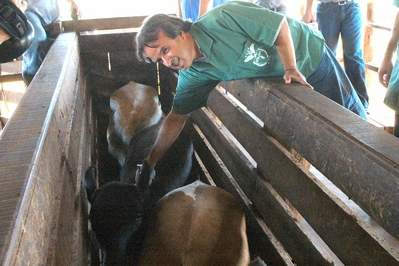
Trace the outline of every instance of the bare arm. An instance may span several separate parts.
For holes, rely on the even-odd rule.
[[[187,121],[188,115],[182,115],[171,112],[166,116],[163,122],[154,145],[146,161],[147,161],[148,165],[153,168],[159,160],[165,153],[174,142],[180,133],[184,126],[186,121]]]
[[[305,11],[302,20],[306,23],[311,23],[316,22],[315,16],[313,12],[313,0],[306,0]]]
[[[23,12],[25,12],[27,8],[28,3],[27,2],[26,0],[12,0],[13,3]]]
[[[385,52],[384,57],[378,72],[379,78],[380,83],[387,87],[388,85],[392,70],[393,66],[392,63],[392,59],[394,51],[396,50],[397,44],[399,40],[399,12],[398,10],[395,20],[394,26],[392,32],[392,34]]]
[[[198,18],[203,15],[208,11],[209,7],[209,5],[212,0],[199,0],[199,11]]]
[[[181,0],[177,0],[177,16],[180,18],[182,18],[181,2]]]
[[[76,18],[80,17],[80,11],[79,7],[76,2],[75,0],[68,0],[66,1],[70,4],[71,16],[74,19],[78,19]]]
[[[296,63],[295,49],[294,48],[292,39],[287,20],[284,18],[281,25],[280,31],[278,34],[275,44],[281,60],[284,67],[284,79],[287,84],[291,83],[293,79],[294,80],[306,86],[311,86],[307,82],[305,77],[299,71],[297,68]]]

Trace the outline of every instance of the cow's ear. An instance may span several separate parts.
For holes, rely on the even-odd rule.
[[[96,180],[97,172],[95,167],[93,166],[91,166],[86,170],[85,175],[83,182],[83,186],[86,192],[88,201],[92,204],[94,200],[95,196],[95,192],[97,188],[97,184]]]

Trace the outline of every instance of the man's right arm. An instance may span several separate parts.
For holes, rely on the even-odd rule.
[[[136,185],[140,191],[147,191],[150,181],[154,174],[154,168],[156,164],[170,147],[174,142],[177,138],[182,130],[189,115],[183,115],[175,113],[172,110],[166,117],[163,121],[159,131],[155,142],[149,155],[145,160],[138,177],[136,181]]]
[[[149,166],[153,168],[159,160],[165,153],[174,142],[179,135],[183,128],[188,117],[188,115],[177,114],[172,111],[168,114],[164,120],[160,129],[154,145],[147,159],[146,160]]]

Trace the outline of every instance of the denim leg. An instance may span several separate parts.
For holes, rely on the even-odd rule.
[[[339,6],[335,3],[319,3],[317,6],[317,12],[316,16],[317,16],[318,27],[326,41],[327,46],[335,53],[336,51],[338,41],[340,32],[341,31],[340,20],[341,15],[339,11]]]
[[[367,108],[369,99],[366,88],[365,73],[365,64],[362,49],[362,36],[363,32],[362,25],[362,19],[361,8],[357,2],[352,2],[343,6],[345,14],[344,19],[342,22],[342,31],[341,36],[343,45],[344,59],[345,71],[353,85],[365,107]]]
[[[308,83],[313,86],[315,91],[320,93],[341,105],[362,117],[362,118],[366,119],[366,111],[351,83],[338,61],[336,59],[332,51],[325,45],[325,50],[320,64],[316,70],[307,78]]]
[[[37,14],[28,10],[24,13],[33,26],[34,30],[34,37],[31,46],[27,49],[23,55],[22,70],[23,77],[26,84],[29,84],[32,79],[38,70],[40,66],[43,61],[48,49],[50,44],[47,39],[47,35],[43,27],[42,22],[40,18]]]

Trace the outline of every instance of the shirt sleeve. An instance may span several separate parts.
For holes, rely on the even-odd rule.
[[[236,4],[232,4],[224,7],[223,9],[219,9],[219,13],[216,18],[217,22],[223,27],[227,28],[235,32],[241,32],[245,34],[255,41],[270,47],[274,46],[276,40],[280,30],[284,17],[283,15],[266,9],[253,4],[240,2],[240,5]]]
[[[178,81],[176,92],[173,103],[172,111],[179,114],[187,114],[193,111],[206,105],[209,94],[219,82],[218,80],[205,79],[189,71],[180,71]]]

